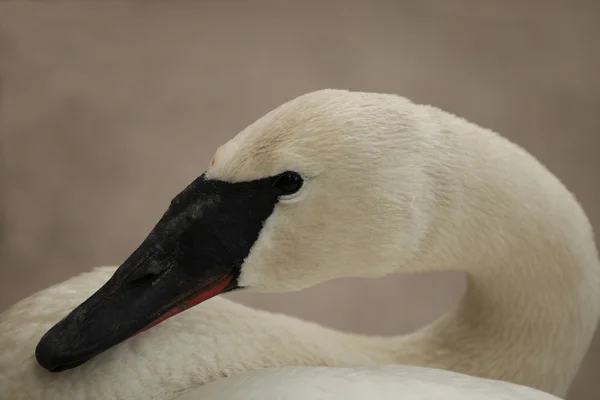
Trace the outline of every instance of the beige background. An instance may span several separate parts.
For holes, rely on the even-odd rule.
[[[0,310],[41,288],[100,264],[118,264],[142,240],[176,193],[203,170],[216,147],[274,106],[303,93],[325,87],[398,93],[451,111],[502,133],[527,148],[551,168],[578,195],[594,224],[600,228],[600,159],[597,154],[600,137],[600,1],[441,1],[232,1],[38,1],[0,0],[0,167]],[[395,334],[412,330],[451,307],[460,294],[463,282],[458,275],[390,277],[379,281],[342,280],[296,294],[279,296],[237,295],[233,297],[259,307],[283,311],[343,329],[369,333]],[[600,343],[597,339],[571,392],[572,400],[600,399]]]

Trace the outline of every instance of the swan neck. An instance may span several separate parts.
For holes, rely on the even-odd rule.
[[[456,145],[469,155],[456,160],[440,159],[437,163],[462,173],[432,181],[433,192],[446,194],[435,205],[433,223],[412,269],[423,271],[461,271],[467,274],[467,290],[456,309],[418,332],[400,339],[398,362],[445,368],[485,377],[512,381],[564,396],[578,369],[593,337],[600,313],[600,265],[591,226],[584,212],[572,194],[535,159],[502,139],[491,140],[479,131],[477,136],[447,138],[446,146]]]

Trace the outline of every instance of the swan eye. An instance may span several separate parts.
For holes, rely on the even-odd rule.
[[[301,176],[297,173],[288,171],[281,174],[275,177],[272,186],[275,193],[280,196],[285,196],[293,194],[300,190],[303,184],[303,180]]]

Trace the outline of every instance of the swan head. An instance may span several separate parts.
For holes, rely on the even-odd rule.
[[[299,290],[338,277],[378,277],[406,268],[419,252],[432,217],[431,174],[427,174],[427,127],[417,118],[409,118],[409,101],[397,96],[333,90],[322,90],[301,96],[268,113],[218,149],[207,170],[174,198],[168,209],[148,236],[105,285],[46,333],[35,350],[39,364],[51,371],[60,371],[77,366],[118,343],[214,295],[239,288],[263,292],[275,292]]]
[[[253,124],[217,150],[206,173],[206,179],[244,184],[269,180],[272,191],[278,192],[268,218],[264,220],[259,233],[241,267],[237,284],[252,291],[269,292],[296,291],[339,277],[380,277],[396,271],[411,260],[419,250],[430,219],[431,205],[427,200],[430,181],[424,168],[426,162],[422,153],[423,138],[416,133],[417,128],[402,112],[409,100],[396,96],[333,90],[322,90],[299,97],[279,107]]]

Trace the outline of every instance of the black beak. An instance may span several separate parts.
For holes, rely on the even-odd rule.
[[[242,264],[259,235],[264,222],[272,212],[278,198],[271,188],[271,180],[267,178],[250,182],[231,183],[206,179],[203,174],[174,198],[169,208],[145,240],[119,268],[106,284],[48,331],[39,341],[35,355],[40,365],[49,371],[58,372],[76,367],[117,344],[185,310],[218,294],[238,288],[238,278]]]

